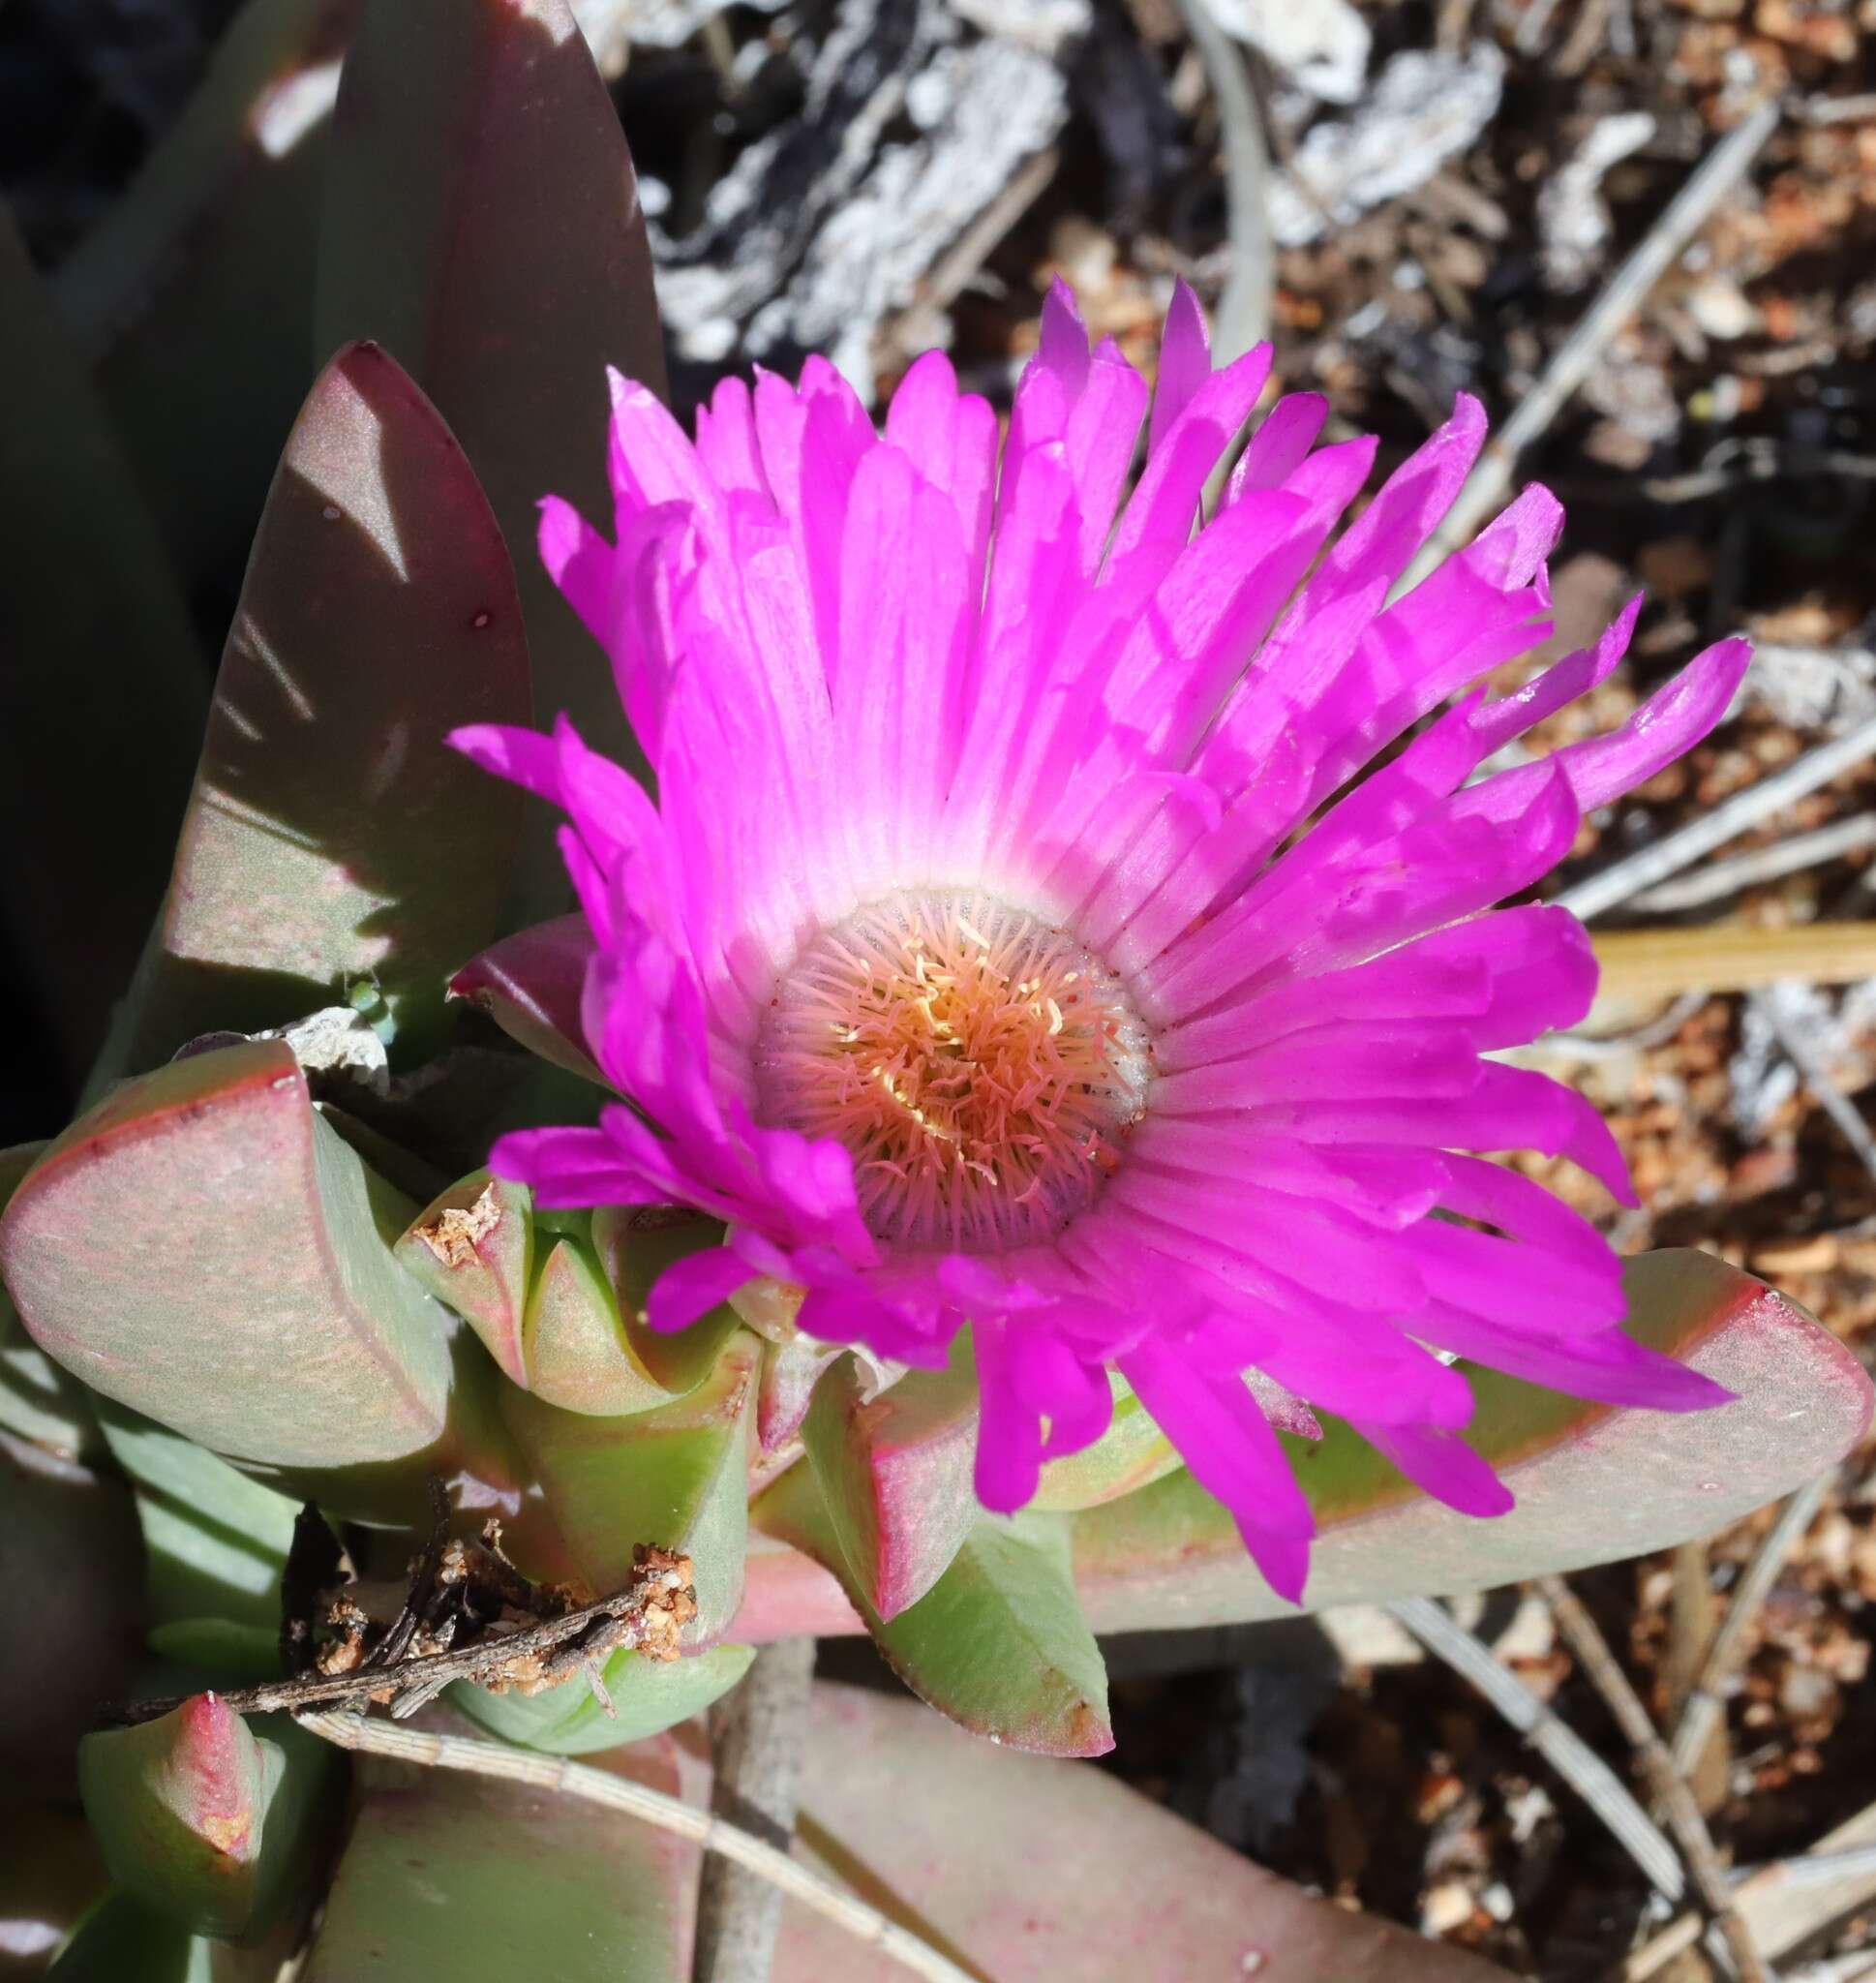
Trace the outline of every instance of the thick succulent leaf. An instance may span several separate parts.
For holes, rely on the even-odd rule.
[[[1426,1941],[1403,1928],[1311,1898],[1097,1768],[998,1754],[908,1704],[866,1690],[816,1685],[797,1851],[841,1882],[874,1898],[970,1973],[1000,1983],[1489,1983],[1504,1973],[1449,1946]],[[845,1932],[792,1905],[785,1910],[773,1983],[815,1983],[862,1974]]]
[[[0,1230],[0,1268],[27,1327],[43,1348],[98,1390],[225,1454],[277,1465],[328,1468],[399,1458],[427,1449],[444,1432],[452,1377],[444,1313],[397,1266],[384,1235],[408,1224],[409,1205],[376,1178],[312,1108],[303,1074],[284,1043],[246,1044],[190,1057],[119,1088],[56,1141],[15,1193]]]
[[[1112,1421],[1100,1440],[1081,1451],[1044,1463],[1033,1507],[1044,1511],[1077,1511],[1122,1498],[1177,1471],[1183,1463],[1176,1449],[1142,1408],[1136,1396],[1117,1374],[1109,1374],[1114,1396]]]
[[[534,1263],[532,1198],[528,1188],[482,1169],[435,1197],[398,1241],[394,1253],[408,1273],[469,1323],[501,1372],[514,1384],[528,1384],[523,1348],[524,1322]]]
[[[411,1771],[366,1760],[357,1772],[362,1795],[301,1983],[401,1983],[413,1978],[549,1978],[556,1983],[685,1983],[698,1863],[694,1847],[634,1819],[518,1785],[440,1771]],[[682,1787],[662,1747],[648,1765],[635,1754],[630,1773],[674,1795]]]
[[[88,1733],[78,1745],[79,1787],[86,1815],[112,1878],[121,1889],[195,1933],[225,1938],[257,1937],[272,1926],[308,1872],[303,1849],[337,1763],[332,1750],[280,1715],[251,1725],[212,1693],[197,1694],[159,1720]]]
[[[147,1597],[153,1650],[169,1650],[156,1641],[156,1631],[192,1620],[212,1619],[233,1632],[257,1633],[260,1641],[278,1647],[281,1578],[293,1534],[296,1505],[194,1442],[102,1395],[96,1408],[111,1455],[130,1480],[143,1536]]]
[[[605,464],[609,365],[662,391],[662,346],[636,179],[616,113],[565,0],[366,0],[339,94],[318,286],[318,333],[326,351],[349,337],[381,339],[424,386],[462,440],[518,556],[541,717],[567,711],[593,746],[623,757],[627,735],[606,663],[532,555],[539,498],[554,491],[597,519],[611,513]]]
[[[292,1951],[283,1931],[260,1945],[249,1947],[196,1935],[172,1918],[150,1907],[127,1892],[113,1890],[84,1919],[46,1975],[46,1983],[277,1983],[284,1962]]]
[[[679,1332],[651,1329],[645,1311],[652,1286],[676,1262],[721,1243],[724,1229],[719,1222],[674,1207],[601,1207],[591,1215],[591,1240],[616,1298],[623,1331],[625,1353],[651,1382],[673,1396],[686,1394],[707,1377],[739,1326],[737,1312],[727,1303],[720,1304]]]
[[[522,821],[520,793],[491,781],[443,742],[457,723],[524,721],[529,708],[528,660],[512,569],[499,528],[462,452],[435,409],[383,350],[360,345],[341,351],[318,378],[289,437],[264,510],[224,659],[156,953],[146,973],[135,1064],[144,1064],[209,1024],[258,1031],[373,987],[405,1044],[419,1053],[439,1029],[446,977],[499,928]]]
[[[870,1612],[889,1622],[925,1596],[948,1569],[979,1518],[973,1473],[978,1419],[977,1384],[974,1369],[913,1370],[872,1398],[858,1359],[849,1354],[821,1377],[802,1427],[803,1442],[848,1572]]]
[[[0,1284],[0,1430],[42,1447],[63,1458],[83,1462],[95,1458],[102,1446],[88,1391],[31,1341],[4,1286]],[[47,1145],[43,1141],[0,1151],[0,1216],[20,1181]]]
[[[197,1695],[159,1720],[87,1734],[78,1747],[79,1784],[86,1814],[113,1879],[126,1890],[197,1933],[231,1938],[246,1932],[254,1916],[267,1807],[281,1767],[278,1750],[269,1757],[240,1716],[211,1693]]]
[[[1322,1441],[1288,1443],[1320,1524],[1304,1608],[1467,1591],[1649,1552],[1720,1528],[1810,1479],[1855,1445],[1870,1421],[1871,1387],[1856,1358],[1794,1303],[1709,1254],[1674,1250],[1643,1256],[1628,1265],[1629,1330],[1740,1394],[1722,1409],[1679,1416],[1592,1405],[1489,1372],[1470,1371],[1479,1407],[1468,1438],[1502,1471],[1519,1503],[1510,1514],[1485,1522],[1457,1515],[1423,1496],[1347,1428],[1325,1418]],[[1198,1626],[1289,1614],[1246,1558],[1230,1514],[1181,1471],[1127,1497],[1072,1517],[1075,1580],[1088,1617],[1099,1632]],[[733,1630],[743,1640],[862,1629],[832,1582],[772,1551],[752,1553],[746,1603]]]
[[[1023,1514],[1009,1520],[981,1515],[942,1575],[920,1601],[888,1622],[871,1609],[849,1570],[832,1519],[809,1468],[797,1465],[761,1495],[750,1513],[766,1533],[804,1552],[834,1572],[884,1658],[914,1693],[960,1724],[1014,1748],[1059,1756],[1090,1756],[1112,1749],[1104,1662],[1077,1602],[1070,1567],[1068,1526],[1062,1517]]]
[[[484,1169],[439,1194],[398,1241],[397,1258],[421,1284],[468,1320],[507,1380],[561,1410],[616,1418],[661,1407],[692,1390],[708,1376],[739,1322],[726,1304],[676,1335],[651,1329],[643,1312],[651,1286],[671,1263],[722,1240],[721,1223],[669,1208],[605,1208],[595,1214],[536,1214],[530,1190]]]
[[[279,1679],[282,1669],[279,1630],[213,1615],[176,1618],[151,1627],[146,1638],[150,1651],[171,1668],[188,1674],[191,1684],[233,1690]]]
[[[699,1615],[685,1635],[698,1644],[720,1638],[741,1602],[747,1529],[747,1473],[752,1441],[757,1346],[754,1338],[741,1332],[727,1345],[707,1380],[683,1399],[659,1409],[616,1419],[562,1412],[520,1390],[504,1389],[501,1409],[531,1474],[543,1488],[546,1511],[577,1573],[596,1594],[621,1589],[631,1573],[634,1547],[644,1543],[680,1551],[693,1558]]]
[[[616,1712],[609,1718],[583,1675],[536,1694],[496,1693],[469,1683],[457,1683],[447,1693],[451,1704],[485,1730],[517,1746],[556,1754],[583,1754],[614,1749],[661,1732],[703,1711],[741,1679],[755,1654],[752,1647],[720,1644],[669,1663],[651,1660],[626,1647],[617,1650],[606,1663],[602,1677]]]
[[[0,1589],[12,1595],[0,1610],[0,1755],[6,1756],[8,1789],[70,1792],[76,1741],[94,1722],[101,1702],[127,1696],[136,1670],[140,1633],[141,1567],[136,1521],[129,1496],[119,1482],[24,1443],[0,1434]]]
[[[820,1379],[847,1351],[841,1347],[793,1333],[765,1341],[759,1389],[757,1427],[759,1452],[766,1457],[775,1455],[786,1463],[799,1456],[799,1451],[783,1452],[800,1432]]]
[[[245,553],[266,492],[278,443],[311,382],[313,289],[331,103],[355,0],[249,0],[227,27],[200,84],[123,198],[112,202],[59,267],[50,287],[73,338],[94,363],[94,376],[175,558],[192,580],[215,579]]]
[[[1869,1421],[1870,1384],[1855,1358],[1796,1305],[1708,1254],[1686,1249],[1646,1255],[1629,1266],[1630,1330],[1740,1394],[1733,1405],[1684,1416],[1592,1407],[1488,1371],[1472,1373],[1477,1406],[1470,1442],[1503,1470],[1519,1503],[1507,1516],[1482,1522],[1457,1516],[1420,1494],[1346,1426],[1326,1419],[1320,1443],[1290,1442],[1290,1451],[1324,1530],[1306,1596],[1309,1607],[1472,1590],[1640,1554],[1716,1530],[1816,1475],[1857,1442]],[[1243,1559],[1229,1515],[1183,1474],[1076,1520],[1076,1571],[1098,1630],[1200,1625],[1285,1612]]]
[[[20,1803],[0,1811],[0,1983],[15,1983],[44,1974],[51,1954],[104,1894],[108,1880],[96,1846],[80,1813],[64,1805]]]
[[[615,1294],[589,1241],[570,1234],[554,1239],[530,1297],[526,1320],[530,1388],[543,1400],[561,1409],[593,1416],[618,1417],[654,1409],[672,1402],[675,1392],[658,1382],[637,1352]]]
[[[602,1085],[606,1081],[587,1048],[580,1017],[584,981],[594,948],[590,927],[582,913],[540,923],[500,940],[467,963],[450,982],[450,995],[468,1000],[487,1012],[507,1034],[530,1052],[560,1067]]]
[[[4,209],[0,207],[0,583],[7,664],[0,668],[0,831],[16,854],[0,868],[0,907],[16,960],[73,1075],[80,1074],[104,1038],[110,1007],[128,983],[167,877],[167,853],[183,811],[206,706],[203,668],[187,608],[149,512]]]

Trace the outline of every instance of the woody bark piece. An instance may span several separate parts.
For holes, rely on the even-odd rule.
[[[779,1641],[759,1653],[743,1682],[711,1713],[714,1770],[712,1804],[718,1815],[786,1850],[793,1830],[807,1739],[809,1693],[815,1654],[812,1638]],[[773,1884],[749,1869],[713,1855],[706,1860],[701,1886],[693,1983],[769,1983],[781,1915],[782,1893]]]

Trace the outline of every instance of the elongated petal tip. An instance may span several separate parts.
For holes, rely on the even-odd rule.
[[[1274,1592],[1291,1604],[1301,1604],[1309,1576],[1311,1539],[1276,1535],[1253,1527],[1241,1515],[1237,1521],[1238,1534],[1258,1569]]]

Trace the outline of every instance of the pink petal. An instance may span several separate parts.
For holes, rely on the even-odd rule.
[[[722,1303],[754,1277],[748,1266],[726,1248],[712,1247],[681,1259],[667,1268],[649,1292],[645,1313],[648,1326],[661,1332],[676,1332],[690,1326]]]
[[[1197,297],[1183,278],[1175,281],[1173,296],[1163,329],[1149,433],[1149,454],[1157,452],[1212,371],[1209,333]]]

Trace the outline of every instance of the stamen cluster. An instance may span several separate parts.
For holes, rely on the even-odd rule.
[[[1119,1144],[1143,1112],[1149,1060],[1147,1037],[1117,978],[1063,931],[984,897],[931,892],[876,902],[812,941],[781,979],[757,1050],[757,1073],[767,1115],[808,1136],[834,1139],[853,1155],[861,1211],[875,1234],[903,1242],[996,1249],[1044,1237],[1086,1206],[1119,1161]]]

